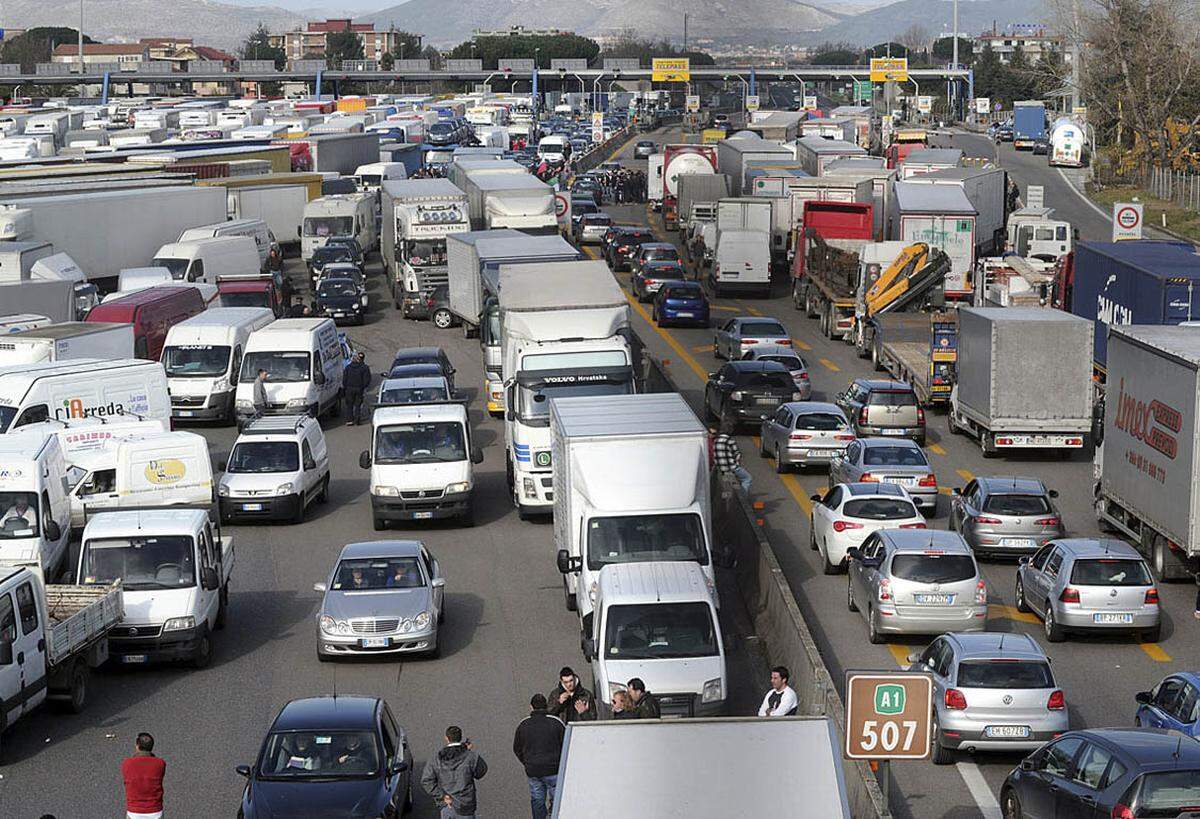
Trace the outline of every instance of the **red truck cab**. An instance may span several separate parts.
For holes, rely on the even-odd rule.
[[[272,276],[253,276],[228,278],[222,277],[218,278],[218,304],[222,307],[264,307],[270,309],[277,318],[283,318],[288,308],[280,288]]]
[[[803,278],[809,247],[809,236],[818,235],[825,239],[860,239],[870,241],[874,238],[873,204],[867,203],[823,201],[810,200],[803,203],[802,222],[802,232],[796,245],[797,250],[793,258],[792,271],[794,280]]]

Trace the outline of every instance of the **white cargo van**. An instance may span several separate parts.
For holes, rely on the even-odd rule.
[[[258,250],[253,238],[245,236],[229,236],[177,242],[163,245],[156,253],[151,265],[167,268],[175,281],[216,285],[220,276],[251,274],[259,273],[261,269]]]
[[[770,290],[770,251],[769,234],[760,231],[740,230],[725,230],[718,233],[714,262],[708,273],[712,292],[718,295],[733,292],[754,291],[767,295]]]
[[[234,394],[245,347],[251,333],[272,323],[276,318],[270,309],[258,307],[215,307],[175,325],[168,331],[162,354],[162,361],[167,375],[172,415],[177,419],[216,420],[231,423],[235,420]]]
[[[174,284],[175,280],[168,268],[164,267],[139,267],[119,270],[117,293],[121,294],[152,287],[162,284]]]
[[[0,371],[0,433],[48,420],[64,420],[88,417],[110,418],[120,416],[159,420],[168,425],[170,417],[170,401],[167,389],[167,378],[160,362],[137,359],[77,359],[69,361],[12,366]]]
[[[66,465],[57,436],[41,431],[32,430],[0,436],[0,564],[15,565],[29,564],[39,567],[46,577],[54,577],[68,554],[70,512],[66,481]]]
[[[134,358],[134,333],[131,323],[65,322],[47,327],[9,334],[0,339],[0,367],[22,364],[63,361],[81,358]]]
[[[377,408],[373,414],[371,448],[360,454],[360,467],[370,470],[370,489],[374,528],[382,531],[391,521],[410,521],[459,517],[469,526],[473,524],[473,464],[482,463],[482,452],[475,447],[465,406],[460,403],[398,405]]]
[[[222,536],[219,528],[210,521],[207,509],[176,509],[103,512],[89,520],[82,535],[76,581],[83,585],[109,586],[119,578],[122,583],[125,616],[109,637],[109,653],[122,664],[137,665],[160,661],[185,661],[200,669],[210,663],[212,652],[211,631],[224,627],[228,603],[228,586],[235,555],[231,536]]]
[[[221,522],[241,520],[284,520],[294,523],[303,522],[306,509],[313,502],[323,503],[328,500],[330,470],[327,444],[318,421],[306,415],[293,415],[257,419],[246,424],[232,449],[218,488]]]
[[[279,247],[271,230],[263,219],[238,219],[183,230],[177,241],[181,243],[203,239],[242,236],[254,239],[260,261],[260,269],[266,271],[274,259],[279,259]]]
[[[540,140],[537,147],[537,153],[539,158],[552,162],[565,162],[570,151],[569,143],[566,137],[562,135],[549,135]]]
[[[329,318],[295,318],[278,320],[261,329],[252,332],[247,342],[237,387],[235,407],[239,428],[256,415],[254,404],[254,382],[260,369],[267,371],[265,415],[308,414],[313,417],[319,417],[327,412],[336,415],[340,412],[343,375],[342,350],[336,325]]]
[[[395,162],[380,162],[359,166],[353,175],[358,179],[359,189],[363,191],[377,191],[382,185],[384,181],[397,180],[403,180],[407,178],[406,168],[403,163]]]
[[[728,692],[725,654],[718,616],[701,567],[694,562],[647,562],[608,565],[600,571],[592,629],[584,641],[585,656],[592,666],[596,695],[610,708],[614,690],[624,690],[630,678],[640,678],[659,701],[662,716],[714,716],[723,712]]]
[[[304,208],[301,232],[302,259],[307,263],[317,248],[324,246],[331,237],[355,238],[365,254],[371,252],[379,241],[376,225],[376,195],[367,193],[336,195],[322,196],[307,203]]]

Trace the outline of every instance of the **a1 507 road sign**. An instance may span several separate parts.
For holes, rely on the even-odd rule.
[[[846,730],[845,757],[852,759],[924,759],[930,754],[932,713],[932,679],[928,674],[896,672],[851,671],[847,675],[846,698]]]

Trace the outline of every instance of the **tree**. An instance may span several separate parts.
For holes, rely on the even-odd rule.
[[[422,50],[422,39],[421,35],[406,31],[396,31],[395,35],[397,39],[397,43],[391,53],[394,59],[416,59],[421,58]]]
[[[355,32],[348,30],[342,30],[327,34],[326,39],[325,58],[328,64],[333,65],[343,64],[348,61],[364,59],[364,53],[362,41]]]
[[[931,49],[931,56],[935,61],[944,62],[950,62],[953,57],[953,36],[937,38],[934,42]],[[958,40],[959,44],[959,60],[962,65],[970,65],[974,56],[972,39],[959,36]]]
[[[877,44],[865,50],[865,59],[875,58],[886,57],[904,58],[908,57],[908,49],[900,43],[894,41]]]
[[[426,46],[421,53],[421,58],[428,59],[432,70],[440,70],[443,64],[443,55],[434,46]]]
[[[551,59],[579,59],[594,60],[601,50],[596,42],[580,35],[567,35],[480,37],[461,43],[453,48],[447,56],[453,59],[481,59],[485,70],[495,69],[501,59],[536,59],[539,68],[549,67]]]
[[[269,44],[269,32],[263,23],[259,22],[258,26],[249,36],[241,48],[240,55],[243,59],[252,60],[272,60],[277,70],[282,69],[286,63],[286,54],[283,49]]]
[[[928,30],[919,24],[913,23],[899,36],[898,40],[910,53],[915,52],[924,51],[929,43],[930,36]]]
[[[655,41],[638,38],[633,30],[624,30],[613,43],[598,54],[598,59],[612,58],[639,59],[639,65],[650,66],[654,57],[687,57],[692,65],[715,65],[715,60],[711,55],[705,52],[692,49],[684,50],[673,45],[665,40]]]
[[[820,66],[830,66],[839,65],[844,66],[855,65],[860,62],[861,53],[854,45],[847,43],[824,43],[815,47],[808,60],[809,64]]]
[[[36,64],[50,62],[53,49],[56,45],[77,44],[79,35],[77,29],[65,27],[38,27],[32,28],[4,43],[0,50],[0,62],[21,64],[23,73],[33,74],[36,69]],[[97,42],[85,34],[83,40],[85,44]]]

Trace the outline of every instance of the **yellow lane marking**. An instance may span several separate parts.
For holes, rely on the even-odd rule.
[[[932,452],[940,456],[946,456],[947,454],[946,450],[938,444],[934,443],[929,444],[927,448]]]
[[[825,358],[820,358],[819,361],[822,365],[832,372],[840,372],[840,367],[833,362]]]
[[[673,336],[662,328],[657,326],[652,320],[650,315],[638,300],[627,292],[622,291],[632,307],[658,335],[662,337],[676,354],[693,370],[701,382],[707,382],[709,372],[699,364],[679,343]]]
[[[811,345],[801,340],[796,339],[792,339],[792,346],[803,351],[811,351],[812,349]]]
[[[714,345],[710,344],[706,345],[701,345],[693,347],[692,350],[694,352],[712,352],[714,349]]]
[[[595,260],[599,260],[599,254],[597,250],[591,246],[584,246],[583,251],[590,259]]]
[[[1155,643],[1142,643],[1138,645],[1151,659],[1157,662],[1172,662],[1173,658],[1163,650],[1159,644]]]
[[[762,316],[763,314],[761,311],[754,307],[749,307],[749,306],[745,308],[751,315],[758,316]]]
[[[988,609],[988,619],[1007,619],[1019,622],[1034,624],[1040,624],[1041,622],[1037,616],[1032,613],[1024,613],[1019,611],[1014,607],[1001,604],[989,604]]]
[[[953,493],[952,488],[947,486],[939,486],[939,493],[946,495],[952,495]]]
[[[795,475],[789,473],[785,473],[778,476],[794,499],[806,515],[811,516],[812,510],[812,503],[806,491],[800,484]],[[811,518],[808,524],[811,525]]]
[[[907,659],[912,647],[904,645],[888,644],[887,648],[897,663],[902,668],[908,668],[912,663]]]
[[[969,482],[975,478],[974,474],[968,470],[962,469],[955,469],[956,473],[964,480]]]
[[[710,309],[712,310],[735,313],[743,312],[739,308],[721,305],[710,304]]]

